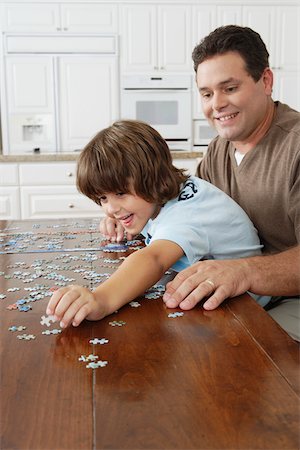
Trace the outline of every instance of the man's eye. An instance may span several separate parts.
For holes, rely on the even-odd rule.
[[[106,196],[100,196],[99,199],[100,203],[104,203],[106,200]]]
[[[119,192],[115,195],[120,196],[122,196],[126,194],[123,192]]]
[[[201,93],[201,97],[204,99],[209,99],[211,96],[211,94],[209,93]]]
[[[236,91],[237,87],[238,86],[230,86],[226,88],[226,92],[227,92],[231,93]]]

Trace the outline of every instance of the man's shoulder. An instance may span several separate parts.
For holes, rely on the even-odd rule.
[[[292,108],[286,104],[279,102],[275,102],[277,108],[276,115],[274,121],[274,125],[278,128],[288,133],[296,133],[296,135],[300,136],[300,112]]]

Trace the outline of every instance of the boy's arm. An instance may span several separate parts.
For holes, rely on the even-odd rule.
[[[169,268],[184,254],[182,248],[174,242],[166,240],[157,240],[150,244],[149,246],[139,250],[127,257],[122,264],[112,276],[92,292],[97,302],[106,302],[106,315],[110,314],[143,293],[160,279]]]
[[[89,320],[100,320],[135,298],[158,281],[164,274],[166,270],[180,258],[183,254],[181,247],[171,241],[165,240],[160,240],[154,242],[147,247],[137,251],[128,257],[111,277],[92,292],[85,287],[73,285],[58,289],[52,296],[49,302],[46,310],[47,314],[55,315],[63,328],[69,326],[72,322],[73,326],[78,326],[85,318]]]

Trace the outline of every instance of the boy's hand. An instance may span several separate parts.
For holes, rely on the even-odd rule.
[[[105,218],[101,220],[99,227],[100,232],[105,236],[105,238],[113,242],[120,242],[124,239],[125,235],[125,231],[119,221],[110,217],[105,217]],[[127,239],[129,240],[133,239],[133,235],[127,234]]]
[[[71,285],[59,289],[53,294],[48,304],[46,311],[47,314],[56,316],[57,320],[60,321],[60,326],[64,328],[70,325],[77,326],[86,318],[90,320],[96,320],[101,319],[107,315],[99,302],[95,298],[92,292],[88,289],[84,287],[75,285]]]

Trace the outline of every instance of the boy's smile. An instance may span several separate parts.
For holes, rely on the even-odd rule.
[[[127,193],[108,193],[110,194],[105,194],[100,197],[101,205],[106,215],[119,221],[127,232],[134,235],[140,233],[148,221],[153,218],[158,214],[160,208],[158,205],[149,202],[140,197],[135,194]]]

